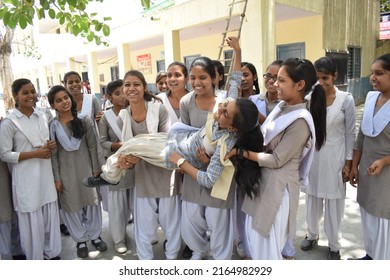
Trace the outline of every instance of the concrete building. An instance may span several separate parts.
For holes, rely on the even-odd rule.
[[[232,0],[159,0],[147,11],[143,11],[138,0],[117,0],[104,2],[91,8],[103,16],[111,16],[114,20],[110,23],[111,35],[107,38],[111,44],[107,47],[86,43],[85,39],[66,34],[63,28],[52,20],[38,21],[32,30],[25,30],[18,35],[33,40],[34,50],[42,57],[38,60],[15,54],[13,58],[15,77],[26,77],[32,80],[40,93],[45,93],[49,85],[60,83],[64,73],[72,69],[82,74],[84,80],[88,79],[93,93],[101,94],[109,81],[122,77],[129,69],[138,69],[143,72],[148,82],[153,84],[156,74],[174,61],[182,61],[188,66],[196,56],[207,56],[213,59],[218,59],[222,37],[221,33],[225,30]],[[326,55],[334,57],[339,65],[338,84],[354,93],[356,102],[364,100],[364,95],[369,88],[368,77],[371,64],[377,55],[376,50],[379,33],[379,0],[246,0],[235,4],[230,19],[230,29],[240,29],[240,22],[243,18],[240,40],[243,54],[243,61],[249,61],[255,65],[260,76],[272,60],[293,57],[307,58],[312,61]],[[222,49],[221,58],[230,58],[231,49]],[[245,3],[247,2],[245,17],[241,17]]]

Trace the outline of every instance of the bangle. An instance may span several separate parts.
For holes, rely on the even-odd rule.
[[[243,158],[244,150],[241,148],[239,148],[239,157],[242,158]]]

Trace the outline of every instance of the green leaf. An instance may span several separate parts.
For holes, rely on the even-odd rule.
[[[96,13],[92,13],[91,12],[90,17],[94,17],[98,14]]]
[[[53,9],[49,9],[48,13],[50,18],[53,19],[55,19],[56,15],[55,11]]]
[[[95,31],[99,32],[102,28],[103,26],[104,25],[100,23],[96,23],[98,24],[95,24]]]
[[[18,6],[20,3],[18,2],[21,2],[17,0],[13,0],[11,1],[14,6]]]
[[[108,25],[104,24],[102,28],[103,33],[105,36],[109,36],[110,34],[110,27]]]
[[[25,29],[27,25],[27,22],[25,17],[20,17],[19,20],[19,24],[20,28]]]
[[[76,7],[77,3],[77,0],[67,0],[66,3],[67,1],[68,5],[75,7]]]
[[[65,22],[65,17],[63,14],[59,19],[59,22],[62,26]]]
[[[72,33],[76,36],[80,33],[81,30],[80,29],[77,25],[74,25],[72,29]]]
[[[11,14],[10,12],[6,12],[4,15],[3,20],[4,25],[7,26],[8,26],[10,18],[11,18]]]
[[[104,17],[103,19],[104,21],[108,21],[112,20],[112,17]]]
[[[60,19],[62,16],[63,18],[63,14],[60,10],[56,15],[56,19]]]
[[[95,37],[91,34],[88,34],[87,39],[89,42],[92,42],[94,38]]]
[[[45,10],[42,8],[41,7],[38,11],[38,19],[46,18],[45,17]]]
[[[102,44],[101,43],[101,38],[97,36],[95,36],[95,43],[98,45]]]

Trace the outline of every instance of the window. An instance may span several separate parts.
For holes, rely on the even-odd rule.
[[[190,68],[190,67],[193,61],[198,57],[200,57],[200,55],[192,55],[190,56],[185,56],[184,59],[184,63],[186,66],[189,72]]]
[[[111,75],[111,81],[118,80],[119,78],[119,66],[112,66],[114,67],[110,67]]]
[[[326,56],[331,58],[335,61],[337,70],[337,78],[335,82],[333,83],[336,85],[343,85],[347,84],[347,71],[348,57],[348,53],[344,51],[345,52],[333,51],[330,50],[326,52]]]
[[[166,71],[165,68],[165,60],[157,60],[156,63],[157,69],[157,73],[159,73],[161,71]]]
[[[361,76],[361,48],[353,47],[348,47],[348,78],[351,79],[356,78],[360,78]]]
[[[225,59],[224,66],[224,72],[226,76],[229,72],[229,69],[232,61],[231,60],[233,57],[233,50],[225,50],[224,53],[224,61]]]

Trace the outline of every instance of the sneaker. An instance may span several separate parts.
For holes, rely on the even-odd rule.
[[[107,246],[105,242],[100,238],[102,237],[100,237],[96,239],[91,241],[92,245],[99,251],[102,252],[107,250]]]
[[[88,177],[83,179],[83,185],[87,187],[92,188],[97,187],[103,185],[115,185],[119,183],[113,184],[105,180],[99,175],[96,176],[94,176]]]
[[[127,248],[125,244],[125,242],[120,242],[116,244],[115,245],[115,249],[117,253],[122,254],[126,253],[127,252]]]
[[[329,247],[328,249],[328,253],[327,258],[329,260],[340,260],[341,258],[340,252],[338,251],[331,251]]]
[[[348,260],[372,260],[372,257],[367,254],[365,256],[358,258],[348,258]]]
[[[307,236],[306,236],[304,240],[303,239],[300,245],[300,247],[303,251],[307,251],[312,249],[314,245],[316,245],[318,243],[319,237],[317,237],[317,238],[313,240],[309,240]]]
[[[88,252],[89,254],[88,248],[86,242],[77,242],[77,256],[80,258],[87,258],[88,256]]]
[[[61,224],[60,227],[60,232],[65,236],[69,236],[70,234],[66,225],[65,224]]]

